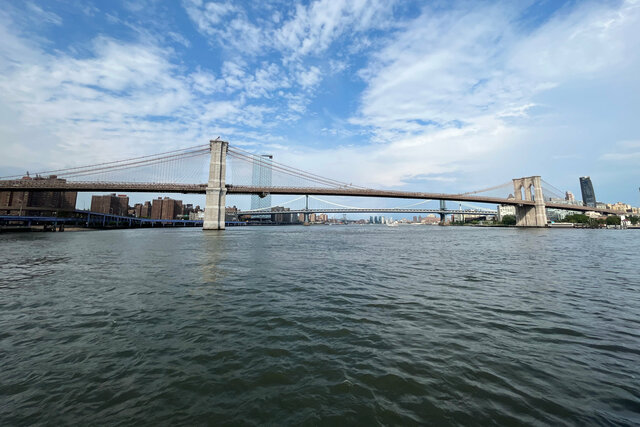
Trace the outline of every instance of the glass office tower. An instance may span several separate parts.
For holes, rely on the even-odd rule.
[[[580,177],[580,184],[582,196],[583,206],[596,207],[596,199],[593,187],[591,180],[589,176]]]

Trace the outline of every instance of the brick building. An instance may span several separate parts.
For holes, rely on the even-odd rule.
[[[125,216],[128,214],[128,209],[129,197],[125,195],[117,195],[114,193],[107,195],[96,195],[92,196],[91,205],[91,210],[92,212]]]
[[[49,191],[21,191],[0,191],[0,214],[17,215],[21,214],[38,215],[49,215],[55,212],[74,211],[76,206],[77,192]],[[58,178],[54,174],[46,178],[38,176],[34,178],[27,176],[21,178],[27,180],[54,180],[57,182],[66,182],[66,180]]]
[[[179,216],[183,215],[183,206],[181,200],[175,200],[168,197],[162,198],[158,197],[158,199],[154,199],[152,203],[151,210],[151,219],[175,220]]]
[[[150,218],[151,216],[151,202],[147,201],[143,203],[145,204],[138,203],[134,205],[134,216],[138,218]]]

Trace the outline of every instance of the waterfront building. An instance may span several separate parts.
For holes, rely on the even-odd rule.
[[[77,196],[77,192],[65,191],[39,191],[35,192],[23,191],[0,191],[0,214],[11,215],[17,215],[26,214],[39,216],[44,215],[50,215],[54,212],[74,211],[76,206]],[[22,177],[23,180],[52,180],[58,182],[66,182],[66,180],[59,178],[55,175],[44,177],[37,176],[34,178],[27,176]]]
[[[563,209],[547,208],[546,211],[547,219],[550,221],[555,222],[559,222],[563,221],[566,217],[567,216],[576,213],[575,211],[570,211]]]
[[[298,215],[290,213],[290,208],[287,208],[278,206],[271,209],[272,214],[271,215],[271,221],[275,223],[286,224],[294,223],[298,222]]]
[[[591,180],[589,176],[584,176],[579,178],[582,196],[583,206],[596,207],[596,198]]]
[[[575,202],[575,198],[572,192],[571,191],[567,191],[565,194],[565,201],[570,202]]]
[[[198,210],[196,211],[190,212],[188,218],[190,220],[204,220],[204,211],[202,210]]]
[[[421,219],[421,223],[430,225],[439,224],[440,222],[440,218],[434,214],[429,214],[428,216]]]
[[[632,213],[632,209],[631,205],[626,204],[622,202],[618,202],[614,204],[606,204],[607,209],[610,209],[622,212],[628,212]]]
[[[162,208],[162,199],[163,198],[159,197],[157,199],[153,199],[152,203],[151,218],[152,219],[159,219],[161,218]]]
[[[123,216],[127,216],[129,208],[129,197],[125,195],[117,195],[114,193],[106,195],[93,195],[91,201],[91,206],[90,211],[98,213],[109,214]]]
[[[560,222],[564,220],[566,216],[578,213],[577,211],[570,211],[565,209],[547,208],[546,209],[547,220],[555,222]],[[567,192],[564,198],[550,198],[549,202],[556,204],[575,205],[582,206],[582,202],[575,200],[575,198],[571,192]]]
[[[501,222],[503,218],[507,215],[516,216],[516,210],[515,206],[511,205],[498,205],[497,208],[497,222]]]
[[[133,216],[137,217],[138,218],[150,218],[151,214],[151,202],[149,201],[145,201],[144,204],[140,203],[136,203],[134,206],[133,211]]]
[[[151,214],[151,208],[152,210],[151,202],[149,201],[145,201],[141,208],[140,215],[141,218],[150,218]]]
[[[172,220],[179,216],[183,215],[182,206],[182,200],[175,200],[168,197],[163,198],[159,197],[153,200],[151,207],[151,219]]]
[[[231,207],[225,207],[225,221],[237,221],[239,220],[238,215],[238,209],[235,205]],[[190,220],[192,216],[191,213],[189,213],[189,218]]]

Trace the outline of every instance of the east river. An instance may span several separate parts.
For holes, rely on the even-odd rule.
[[[411,226],[238,227],[221,232],[182,229],[0,234],[0,424],[153,425],[357,424],[368,425],[462,424],[632,425],[640,423],[640,230],[538,230]]]

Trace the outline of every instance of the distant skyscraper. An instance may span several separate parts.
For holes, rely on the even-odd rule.
[[[565,194],[565,201],[574,202],[575,200],[575,198],[572,192],[571,191],[567,191]]]
[[[592,207],[596,207],[596,199],[593,187],[591,180],[589,176],[580,177],[580,182],[583,204],[586,206]]]
[[[253,186],[263,187],[272,185],[272,155],[262,155],[255,158],[253,162],[252,181]],[[251,210],[267,208],[271,206],[271,196],[269,195],[261,199],[258,195],[251,195]]]

